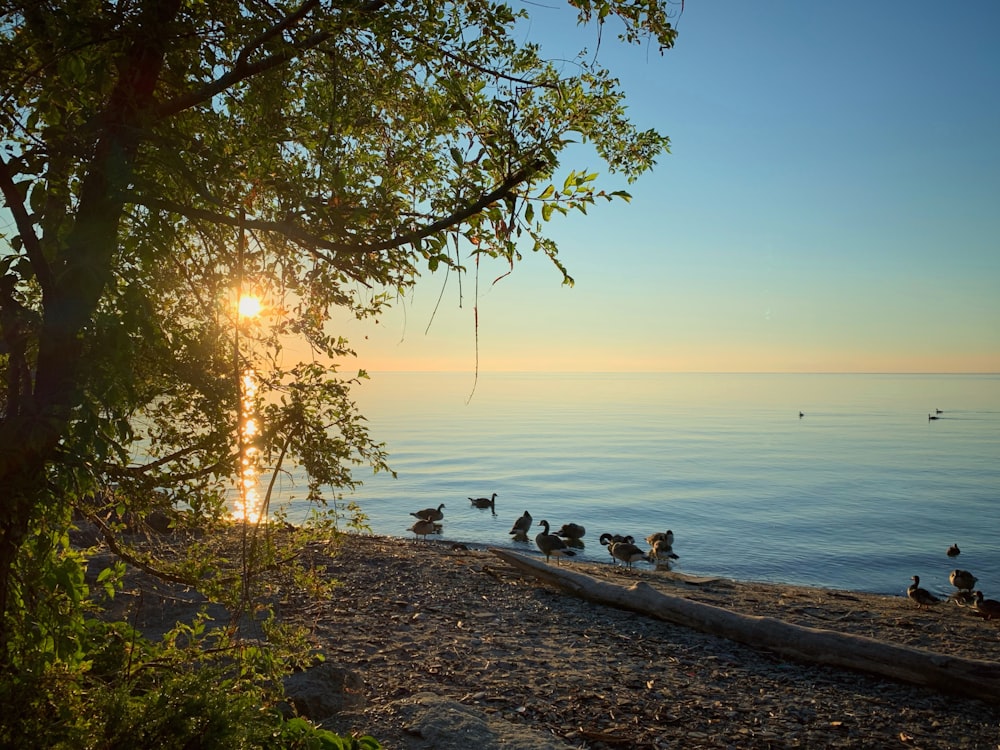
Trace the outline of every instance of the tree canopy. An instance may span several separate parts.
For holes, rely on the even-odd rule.
[[[463,268],[478,253],[516,263],[527,251],[544,255],[572,280],[545,228],[552,217],[628,194],[602,191],[598,173],[559,162],[570,143],[586,142],[611,171],[633,181],[667,149],[667,138],[629,121],[620,84],[591,51],[557,65],[520,34],[531,7],[481,0],[346,0],[24,0],[1,3],[0,64],[5,84],[0,102],[0,190],[6,208],[0,262],[0,629],[3,665],[10,666],[9,637],[23,625],[34,540],[62,535],[74,509],[85,508],[110,487],[204,512],[219,512],[224,490],[238,472],[239,373],[253,352],[264,432],[255,440],[267,465],[296,461],[309,473],[312,493],[353,486],[352,465],[387,469],[385,448],[370,436],[350,397],[350,386],[364,371],[342,374],[351,346],[328,325],[333,314],[377,315],[422,274],[443,267]],[[663,51],[674,44],[673,7],[653,0],[570,0],[579,24],[593,25],[595,45],[608,28],[624,43],[651,43]],[[273,312],[264,326],[241,323],[234,307],[241,292],[259,295]],[[312,354],[294,362],[281,347],[293,336],[307,343]]]

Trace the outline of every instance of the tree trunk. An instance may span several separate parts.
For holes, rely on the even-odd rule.
[[[17,556],[45,500],[45,467],[54,460],[60,441],[65,437],[85,386],[80,371],[81,333],[90,321],[111,276],[111,264],[118,247],[119,226],[145,120],[152,109],[169,39],[163,28],[178,15],[182,0],[151,0],[143,4],[132,27],[125,34],[126,48],[119,66],[120,75],[99,121],[91,158],[81,185],[75,219],[63,245],[54,245],[48,257],[40,253],[31,259],[41,288],[42,324],[38,336],[33,388],[29,398],[6,403],[0,430],[0,503],[0,671],[7,666],[9,637],[7,613],[11,603],[11,587]]]
[[[507,550],[491,549],[493,553],[518,569],[584,599],[633,611],[758,648],[766,649],[802,662],[849,668],[901,681],[965,695],[994,703],[1000,703],[1000,663],[962,658],[888,643],[870,638],[796,625],[772,618],[741,615],[719,607],[665,594],[641,581],[627,587],[609,583],[565,567],[552,566]]]

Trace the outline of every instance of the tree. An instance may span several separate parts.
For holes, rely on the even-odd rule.
[[[224,484],[236,474],[240,451],[233,427],[241,393],[235,376],[244,366],[233,307],[240,290],[252,289],[283,310],[268,326],[256,328],[255,353],[270,356],[258,399],[266,427],[258,443],[271,461],[301,461],[320,500],[322,486],[351,487],[353,465],[387,468],[383,446],[371,439],[349,396],[353,378],[339,374],[350,345],[327,329],[332,314],[345,309],[360,317],[376,315],[425,270],[463,266],[463,252],[519,261],[525,249],[544,254],[571,280],[543,226],[553,216],[627,194],[600,192],[596,173],[562,169],[559,159],[572,141],[588,142],[610,170],[634,180],[667,148],[667,138],[629,122],[618,82],[584,53],[564,73],[534,45],[517,43],[526,11],[480,0],[410,2],[303,0],[200,2],[192,0],[16,0],[3,3],[0,67],[7,82],[0,105],[0,190],[10,217],[0,263],[0,598],[0,661],[10,667],[9,640],[24,616],[31,580],[25,562],[44,558],[34,540],[59,538],[77,510],[112,487],[133,499],[156,497],[200,511],[220,508]],[[571,0],[580,24],[614,23],[622,42],[652,41],[663,51],[675,42],[670,7],[654,0]],[[307,341],[314,355],[289,366],[276,356],[288,335]]]

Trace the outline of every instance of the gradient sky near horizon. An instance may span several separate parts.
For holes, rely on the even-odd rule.
[[[543,257],[527,256],[511,275],[491,283],[508,269],[483,265],[478,278],[430,275],[376,324],[346,324],[344,332],[358,353],[357,366],[370,370],[475,370],[509,370],[575,371],[1000,372],[1000,49],[995,38],[1000,22],[1000,2],[978,0],[946,5],[910,1],[807,3],[797,1],[685,0],[676,47],[661,57],[654,48],[621,47],[606,31],[597,58],[623,81],[632,120],[671,137],[671,153],[630,187],[632,203],[617,202],[557,220],[549,226],[577,286],[562,287],[559,274]],[[593,51],[595,32],[580,36],[559,2],[526,6],[534,17],[527,36],[560,57],[580,40]],[[564,158],[561,168],[599,171],[596,157]]]

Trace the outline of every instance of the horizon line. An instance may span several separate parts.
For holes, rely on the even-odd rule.
[[[838,371],[756,370],[575,370],[530,370],[502,369],[498,370],[449,368],[443,369],[420,368],[416,369],[390,369],[360,368],[367,372],[394,373],[438,373],[487,374],[591,374],[670,375],[882,375],[905,376],[1000,376],[1000,371],[886,371],[878,370]]]

